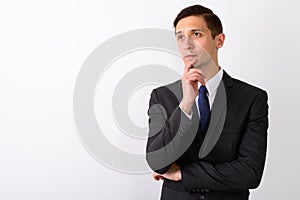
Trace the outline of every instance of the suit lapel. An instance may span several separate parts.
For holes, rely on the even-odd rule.
[[[232,90],[231,90],[233,85],[233,81],[231,77],[223,70],[223,74],[222,81],[223,81],[226,92],[227,102],[228,102],[231,96],[231,94]]]

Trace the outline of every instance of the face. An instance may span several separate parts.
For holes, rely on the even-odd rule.
[[[209,30],[205,21],[202,16],[191,16],[184,18],[179,21],[176,27],[176,38],[179,50],[183,58],[195,67],[200,68],[200,69],[204,66],[212,64],[218,65],[217,60],[217,54],[218,48],[220,48],[223,44],[224,39],[224,35],[222,34],[217,35],[213,40],[212,35],[210,30]]]

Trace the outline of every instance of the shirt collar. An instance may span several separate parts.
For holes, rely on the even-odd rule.
[[[220,69],[208,82],[207,81],[205,85],[208,91],[208,94],[209,96],[215,93],[216,93],[218,87],[222,79],[223,75],[223,71],[220,67]],[[198,87],[202,86],[201,85],[199,82]]]

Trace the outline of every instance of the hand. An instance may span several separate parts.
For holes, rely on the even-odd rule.
[[[192,68],[194,67],[185,59],[183,59],[185,63],[185,66],[183,75],[181,81],[182,82],[183,98],[181,102],[180,103],[181,107],[185,112],[189,114],[191,113],[191,109],[194,103],[196,98],[198,95],[198,82],[200,82],[203,84],[205,83],[204,78],[200,72],[200,70],[196,68]]]
[[[181,181],[182,179],[181,171],[180,166],[175,163],[174,162],[165,174],[159,174],[155,172],[154,172],[152,176],[153,176],[154,179],[158,181],[161,180],[167,179],[175,181]]]

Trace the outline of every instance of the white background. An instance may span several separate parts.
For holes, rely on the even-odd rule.
[[[115,35],[135,29],[146,28],[159,28],[172,30],[172,22],[179,11],[187,6],[199,3],[209,7],[221,18],[227,38],[224,46],[220,51],[220,64],[230,75],[265,89],[269,93],[270,116],[269,141],[267,162],[262,182],[259,188],[252,191],[251,199],[263,200],[268,199],[299,199],[300,192],[297,186],[300,182],[299,141],[299,91],[298,78],[300,62],[298,53],[300,29],[299,24],[300,13],[297,1],[248,0],[208,1],[162,1],[154,0],[150,1],[130,0],[126,1],[54,0],[49,1],[35,0],[1,0],[0,5],[0,55],[0,90],[1,94],[0,115],[1,120],[0,133],[0,199],[11,200],[23,199],[30,200],[82,200],[117,199],[132,200],[139,199],[154,200],[159,198],[160,183],[153,181],[150,174],[135,174],[121,173],[104,166],[94,159],[82,145],[73,120],[73,96],[74,85],[81,66],[90,53],[103,42]],[[146,121],[146,105],[143,109],[131,107],[130,113],[141,113]],[[137,146],[136,152],[142,152],[144,147]],[[142,94],[141,100],[145,101],[149,96]],[[102,113],[109,117],[111,113]]]

